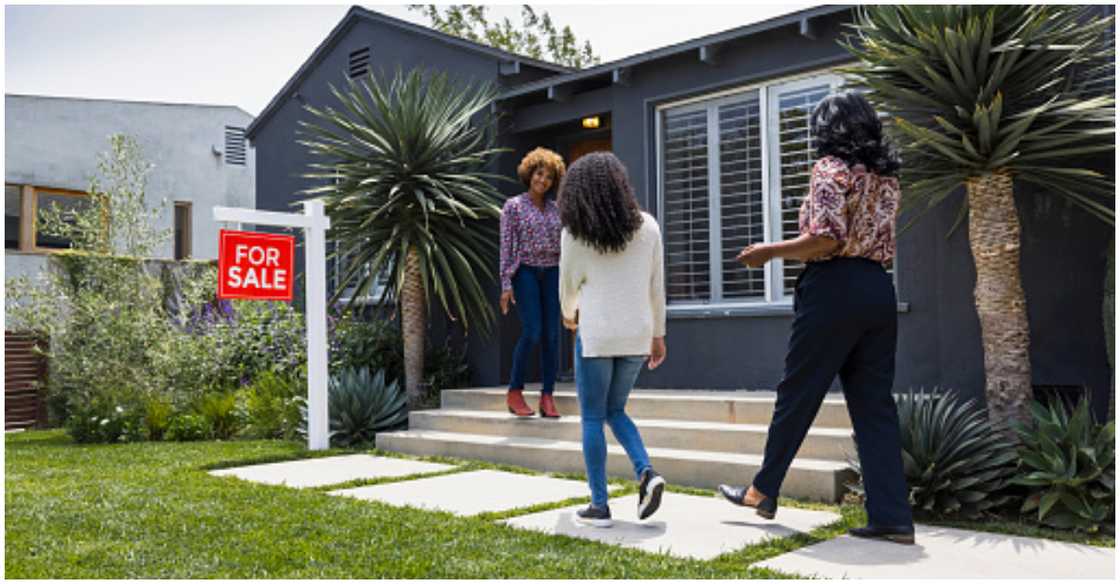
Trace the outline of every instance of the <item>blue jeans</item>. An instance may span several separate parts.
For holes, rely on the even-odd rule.
[[[606,506],[608,497],[606,469],[607,449],[603,425],[608,424],[618,442],[622,445],[633,465],[636,477],[640,478],[642,472],[650,467],[649,458],[637,428],[624,411],[627,399],[646,357],[634,356],[591,358],[582,358],[582,343],[577,334],[575,353],[575,373],[581,418],[583,451],[589,486],[592,494],[592,504],[598,507]]]
[[[509,389],[524,389],[525,370],[534,348],[541,344],[541,363],[542,393],[549,394],[553,393],[559,362],[560,315],[559,296],[559,266],[539,267],[521,265],[512,278],[514,298],[522,326],[521,335],[514,349]]]

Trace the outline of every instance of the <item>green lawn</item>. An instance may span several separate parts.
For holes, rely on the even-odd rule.
[[[212,468],[309,456],[299,443],[272,441],[74,445],[62,431],[37,431],[6,435],[6,576],[10,578],[751,578],[782,576],[750,564],[836,535],[865,520],[859,508],[811,505],[841,512],[844,519],[808,534],[772,540],[706,561],[682,560],[588,541],[518,530],[494,523],[494,519],[538,510],[542,507],[466,519],[446,513],[397,508],[377,503],[324,495],[321,489],[301,490],[253,484],[206,474]],[[468,468],[500,468],[494,465],[456,461]],[[624,495],[634,491],[633,483],[621,482]],[[572,505],[573,500],[547,506]]]

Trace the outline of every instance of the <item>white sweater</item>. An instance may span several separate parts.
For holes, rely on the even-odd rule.
[[[585,243],[577,240],[566,229],[562,230],[559,273],[561,310],[565,319],[574,320],[579,311],[579,334],[581,338],[583,357],[636,356],[650,354],[652,338],[665,336],[665,300],[661,233],[655,218],[643,212],[643,222],[623,251],[615,253],[601,253]]]

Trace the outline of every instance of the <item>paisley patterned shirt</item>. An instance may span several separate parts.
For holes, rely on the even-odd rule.
[[[500,274],[503,291],[512,289],[512,278],[521,264],[537,267],[550,267],[559,265],[561,223],[558,209],[554,201],[546,199],[544,210],[536,208],[526,192],[518,196],[509,198],[503,206],[500,223],[501,244],[500,249]]]
[[[802,203],[799,216],[799,230],[802,235],[822,236],[840,241],[841,245],[836,251],[809,261],[822,261],[838,257],[861,257],[876,261],[886,266],[890,265],[895,254],[895,226],[900,194],[898,177],[883,177],[868,171],[861,163],[851,167],[837,157],[827,156],[817,161],[812,170],[809,192]]]

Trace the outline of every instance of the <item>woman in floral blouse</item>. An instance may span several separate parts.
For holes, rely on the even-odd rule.
[[[818,160],[813,167],[809,190],[799,211],[800,236],[793,240],[748,246],[737,257],[746,267],[759,268],[775,257],[808,262],[795,287],[794,316],[783,378],[777,389],[777,398],[761,467],[749,487],[720,486],[719,491],[734,504],[756,508],[759,515],[773,519],[780,486],[835,377],[839,374],[855,434],[866,495],[868,526],[850,530],[851,535],[914,544],[914,528],[902,463],[899,422],[892,393],[897,330],[897,303],[892,278],[886,270],[895,255],[895,220],[899,202],[898,157],[883,138],[881,123],[868,101],[856,92],[826,97],[813,111],[810,128],[816,140]]]
[[[507,404],[509,411],[518,416],[533,416],[534,412],[525,401],[523,394],[525,369],[535,347],[541,345],[541,365],[542,389],[539,406],[541,417],[559,418],[552,396],[559,363],[560,320],[558,267],[560,255],[561,222],[556,204],[546,196],[560,181],[566,168],[561,157],[549,149],[537,148],[525,155],[518,168],[518,176],[527,187],[527,192],[507,200],[501,214],[501,243],[500,274],[502,286],[500,305],[502,315],[507,314],[511,303],[517,306],[522,326],[522,333],[514,350]]]

